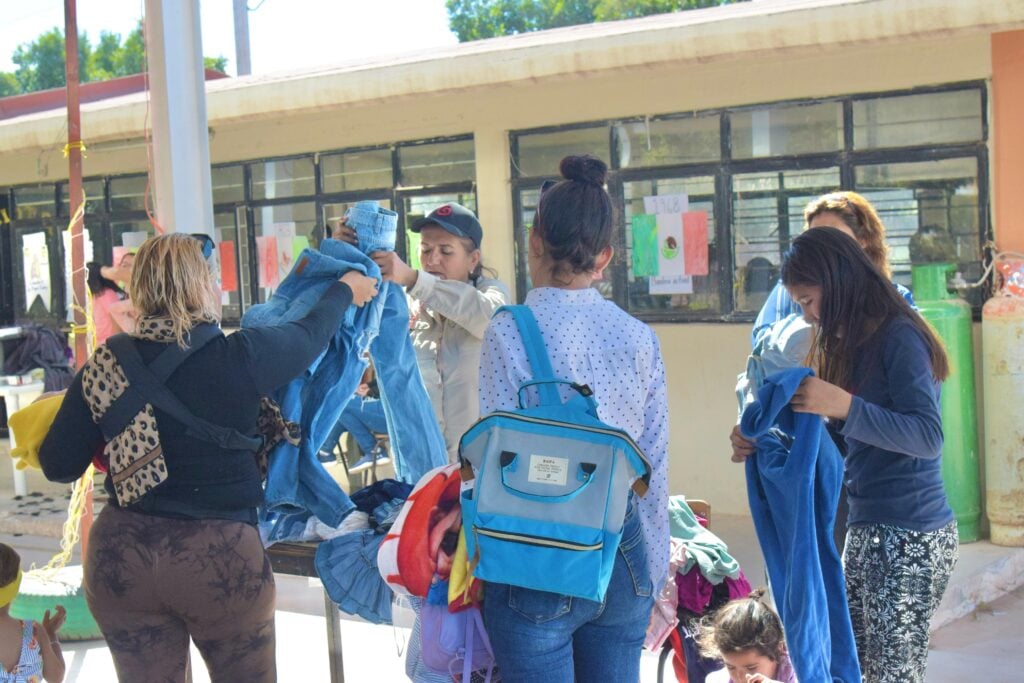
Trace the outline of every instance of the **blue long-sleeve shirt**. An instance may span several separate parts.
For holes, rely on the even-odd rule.
[[[955,519],[944,490],[941,469],[943,438],[940,408],[940,384],[934,380],[928,348],[921,332],[908,319],[900,317],[892,320],[876,332],[863,348],[854,366],[854,396],[848,417],[839,430],[847,444],[845,481],[849,495],[849,525],[888,524],[917,531],[934,531]]]

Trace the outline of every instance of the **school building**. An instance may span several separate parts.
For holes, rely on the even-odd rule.
[[[495,39],[380,60],[336,64],[296,72],[207,81],[207,99],[216,237],[220,244],[226,322],[236,322],[245,308],[266,299],[300,247],[318,242],[326,221],[355,200],[376,199],[399,212],[402,226],[451,199],[476,209],[485,228],[484,259],[523,298],[528,290],[524,246],[542,181],[556,176],[558,162],[565,154],[587,152],[606,160],[611,168],[609,187],[619,221],[615,262],[599,286],[607,297],[654,327],[661,341],[668,372],[671,415],[671,490],[711,500],[718,512],[746,512],[742,467],[729,463],[728,433],[737,415],[733,387],[749,350],[749,325],[777,278],[781,255],[802,227],[802,207],[814,196],[840,188],[860,191],[877,206],[888,228],[896,280],[908,285],[916,249],[939,249],[971,281],[982,275],[983,246],[994,238],[1002,249],[1024,249],[1024,0],[757,0],[736,5]],[[67,319],[63,231],[68,222],[65,110],[19,113],[17,106],[0,106],[0,325],[29,319],[57,323]],[[82,105],[87,230],[96,260],[105,260],[153,229],[147,217],[147,97],[135,91]],[[683,275],[661,272],[656,264],[665,245],[634,244],[633,216],[655,213],[658,202],[688,216],[686,234],[700,252]],[[176,225],[177,231],[200,232],[204,226]],[[980,311],[983,296],[976,290],[970,302]]]

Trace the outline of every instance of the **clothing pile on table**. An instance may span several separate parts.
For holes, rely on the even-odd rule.
[[[704,683],[706,674],[722,667],[721,663],[701,658],[696,643],[700,630],[700,621],[731,600],[749,597],[751,587],[735,559],[729,554],[727,545],[707,528],[707,520],[696,517],[683,496],[672,496],[669,501],[671,548],[669,578],[658,597],[647,632],[645,646],[653,652],[668,646],[673,650],[673,664],[677,679],[682,683]]]
[[[315,557],[315,565],[328,595],[343,612],[360,616],[373,623],[390,624],[393,592],[380,575],[377,563],[378,550],[413,488],[411,485],[391,479],[384,479],[353,493],[351,498],[356,507],[336,529],[329,528],[314,517],[310,518],[311,526],[307,526],[306,532],[319,535],[305,540],[320,540]]]

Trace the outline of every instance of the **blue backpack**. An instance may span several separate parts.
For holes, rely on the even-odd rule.
[[[591,388],[555,378],[543,340],[532,311],[524,305],[499,308],[514,315],[534,377],[519,388],[519,409],[494,412],[480,419],[460,439],[459,453],[465,480],[476,478],[473,488],[462,492],[462,512],[468,553],[477,579],[599,601],[603,600],[613,568],[631,487],[641,496],[646,493],[651,472],[650,463],[630,436],[624,431],[600,421]],[[524,391],[535,385],[540,405],[525,408]],[[569,385],[575,393],[563,404],[557,385]]]

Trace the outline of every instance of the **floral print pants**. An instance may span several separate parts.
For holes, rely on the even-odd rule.
[[[864,683],[924,683],[928,651],[930,620],[941,600],[958,557],[957,527],[955,521],[935,531],[919,532],[893,526],[876,524],[850,527],[843,556],[850,613]]]

